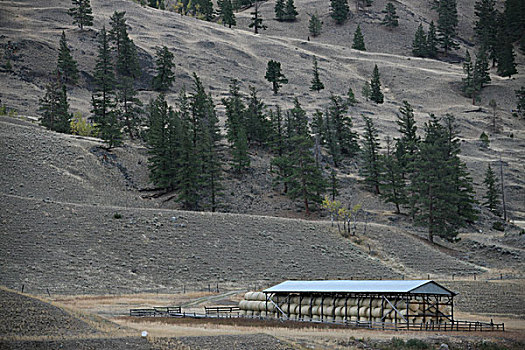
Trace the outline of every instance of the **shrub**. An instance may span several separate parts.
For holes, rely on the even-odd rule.
[[[497,221],[492,224],[492,228],[495,230],[502,231],[503,233],[504,229],[504,225],[503,222],[499,221]]]
[[[76,112],[78,113],[75,113],[71,121],[70,125],[72,134],[83,136],[91,136],[95,137],[97,136],[97,132],[95,126],[82,117],[81,113]]]
[[[409,339],[406,343],[406,347],[412,349],[427,349],[430,347],[425,342],[419,339]]]
[[[116,212],[113,217],[115,218],[113,219],[121,219],[122,217],[122,215],[120,213]]]
[[[0,115],[7,115],[8,111],[7,113],[7,106],[4,104],[0,106]]]
[[[484,148],[488,148],[490,144],[490,141],[488,135],[484,132],[483,131],[479,138],[481,142],[481,146]]]

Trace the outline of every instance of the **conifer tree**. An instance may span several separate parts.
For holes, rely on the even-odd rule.
[[[279,21],[283,21],[285,18],[286,13],[285,10],[285,1],[283,0],[277,0],[274,8],[275,16],[275,18]]]
[[[322,26],[323,23],[319,18],[317,14],[313,14],[310,18],[309,23],[309,33],[314,37],[315,37],[321,34]]]
[[[287,84],[288,80],[281,71],[281,63],[273,60],[268,61],[266,73],[265,78],[268,81],[272,83],[272,87],[274,94],[277,94],[282,84]]]
[[[451,49],[455,49],[460,48],[456,40],[457,33],[456,30],[458,23],[457,7],[456,0],[440,0],[437,7],[438,15],[438,27],[439,41],[442,49],[444,49],[445,57]]]
[[[326,185],[325,181],[320,170],[317,166],[311,151],[313,143],[308,126],[308,119],[305,112],[300,105],[297,99],[295,99],[294,108],[289,111],[289,148],[284,161],[288,166],[288,173],[284,181],[288,183],[288,188],[287,195],[294,200],[300,198],[304,204],[306,216],[310,215],[310,205],[321,203],[322,199],[321,195],[325,192]]]
[[[485,171],[485,176],[483,182],[486,186],[486,194],[482,197],[486,200],[483,205],[487,206],[489,210],[497,216],[501,216],[501,212],[499,211],[499,207],[501,204],[499,199],[500,195],[499,187],[497,178],[489,163],[486,173]]]
[[[366,49],[364,41],[364,37],[361,31],[360,25],[358,25],[354,34],[353,40],[352,49],[354,49],[362,51],[366,51]]]
[[[234,144],[236,138],[239,133],[239,129],[245,127],[244,116],[246,112],[246,106],[244,105],[240,91],[239,84],[238,80],[232,79],[230,83],[229,90],[229,98],[222,98],[222,103],[225,107],[226,111],[226,121],[225,123],[227,131],[227,139],[230,144]]]
[[[277,184],[282,183],[283,187],[283,193],[287,194],[288,188],[288,184],[286,180],[289,173],[289,168],[288,160],[285,156],[287,153],[289,144],[288,139],[286,124],[279,106],[276,106],[275,112],[270,110],[270,120],[272,132],[271,143],[271,151],[274,156],[271,162],[271,167],[276,166],[278,170],[274,171],[272,168],[272,173],[276,174],[274,181],[274,185]]]
[[[330,13],[331,17],[335,20],[336,24],[341,24],[345,22],[348,18],[350,11],[349,6],[347,0],[331,0],[331,6]]]
[[[111,28],[108,32],[108,41],[113,44],[113,49],[116,55],[116,62],[115,66],[118,79],[119,78],[124,77],[135,78],[140,75],[140,66],[139,64],[135,45],[131,39],[129,38],[128,31],[129,26],[126,24],[125,11],[121,12],[115,11],[113,15],[110,18],[110,24]]]
[[[236,26],[236,20],[231,0],[219,0],[218,3],[219,11],[220,15],[223,25],[228,25],[229,28],[233,27],[231,26]]]
[[[201,198],[207,202],[197,205],[200,207],[208,207],[213,213],[218,208],[218,199],[220,195],[222,175],[221,161],[219,155],[219,143],[221,139],[215,107],[211,96],[206,94],[204,87],[199,77],[193,72],[193,91],[190,97],[191,123],[191,127],[193,135],[193,143],[198,158],[200,171],[198,182],[201,192]]]
[[[384,97],[382,92],[381,91],[381,86],[379,70],[376,64],[373,71],[373,75],[370,82],[371,91],[370,98],[373,101],[381,105],[384,101]]]
[[[436,28],[433,21],[431,21],[427,35],[426,42],[426,46],[427,56],[430,58],[435,58],[437,55],[438,49],[437,47],[438,43],[438,39],[436,33]]]
[[[116,111],[119,120],[122,125],[124,132],[128,135],[131,140],[139,136],[139,129],[142,124],[142,107],[143,105],[139,98],[137,98],[137,93],[133,86],[134,82],[133,78],[125,76],[122,76],[118,84],[117,83],[118,88],[116,92],[116,99],[119,108]]]
[[[213,3],[211,0],[198,0],[198,6],[199,12],[203,17],[205,21],[212,21],[214,16]]]
[[[313,77],[311,81],[310,91],[316,91],[318,92],[324,89],[324,85],[321,81],[319,76],[318,63],[316,56],[314,56],[313,63]]]
[[[360,171],[365,180],[365,183],[372,188],[376,194],[380,194],[380,179],[381,169],[379,153],[381,148],[379,142],[378,133],[372,121],[369,117],[363,116],[365,123],[365,131],[363,137],[361,151],[362,149],[362,166]]]
[[[73,18],[73,24],[77,24],[82,31],[85,26],[92,26],[93,22],[92,9],[90,4],[90,0],[72,0],[73,7],[68,10],[68,14]]]
[[[497,70],[499,75],[503,77],[510,77],[515,74],[517,74],[515,59],[515,55],[512,43],[510,42],[510,38],[506,37],[505,38],[501,38],[503,41],[502,47],[498,53],[498,59],[497,57],[498,65]]]
[[[414,166],[414,162],[418,151],[418,147],[420,140],[417,134],[417,128],[413,109],[408,101],[404,100],[403,102],[403,106],[399,108],[400,115],[398,113],[396,123],[399,126],[398,130],[401,134],[401,138],[397,139],[395,152],[398,163],[401,169],[402,178],[406,179],[411,177],[415,171]]]
[[[523,86],[521,86],[520,90],[515,90],[515,94],[517,101],[517,109],[519,113],[522,117],[525,117],[525,87]]]
[[[259,29],[266,30],[268,26],[261,24],[263,23],[263,19],[260,13],[258,6],[258,1],[256,0],[255,3],[255,7],[254,11],[250,13],[252,15],[251,22],[249,25],[249,28],[254,28],[254,34],[258,34]]]
[[[65,85],[62,84],[58,78],[46,85],[46,91],[43,97],[39,101],[39,111],[41,115],[39,119],[42,125],[43,126],[50,130],[62,133],[70,133],[70,122],[72,118],[72,114],[69,111],[69,105],[67,99],[67,94]]]
[[[467,97],[471,97],[475,94],[476,90],[474,83],[474,69],[470,54],[468,50],[466,52],[465,60],[463,64],[463,71],[466,76],[462,80],[462,90]]]
[[[428,53],[427,50],[427,46],[426,35],[423,28],[422,24],[420,23],[415,35],[412,45],[412,52],[414,56],[419,57],[427,57]]]
[[[99,34],[99,52],[96,63],[94,74],[94,79],[95,85],[94,92],[92,96],[92,119],[98,131],[99,136],[107,143],[108,149],[121,144],[121,138],[122,138],[120,125],[115,110],[115,94],[114,90],[115,82],[114,70],[112,62],[107,33],[104,26]]]
[[[343,156],[350,157],[355,155],[359,152],[358,135],[352,130],[353,124],[351,117],[346,115],[348,106],[347,105],[340,96],[331,95],[328,110],[327,117],[329,117],[329,123],[327,124],[333,128],[333,141],[338,145],[334,148],[340,151]]]
[[[476,88],[476,90],[480,90],[485,86],[483,85],[487,84],[491,82],[490,71],[488,59],[485,48],[481,47],[476,56],[476,60],[474,65],[473,74],[474,85]]]
[[[173,70],[175,66],[174,61],[173,63],[174,56],[165,45],[161,48],[156,48],[156,67],[157,73],[153,79],[152,84],[153,89],[157,91],[165,91],[169,90],[175,80],[175,76]]]
[[[371,89],[370,82],[366,81],[365,82],[362,88],[362,94],[368,102],[369,98],[370,100],[371,94]]]
[[[505,30],[508,36],[509,41],[513,42],[520,39],[524,35],[525,29],[525,6],[522,0],[505,0],[505,6],[503,14],[504,20]]]
[[[358,102],[353,91],[351,87],[348,89],[347,98],[347,105],[350,106],[355,106]]]
[[[497,25],[497,12],[495,8],[495,0],[478,0],[475,4],[475,14],[477,18],[474,29],[477,37],[481,46],[487,49],[491,58],[496,59],[496,50],[497,46],[496,39],[498,30]]]
[[[285,10],[285,14],[284,19],[287,21],[295,21],[298,14],[298,13],[294,4],[294,0],[288,0],[286,1]]]
[[[78,72],[77,63],[71,55],[70,50],[67,44],[66,36],[63,30],[62,33],[59,45],[59,53],[58,57],[57,70],[60,75],[61,79],[66,83],[72,84],[76,84],[78,77]]]
[[[255,87],[251,86],[249,95],[247,99],[247,106],[244,119],[247,139],[249,144],[257,144],[260,146],[264,146],[267,142],[271,127],[266,115],[265,110],[266,107],[259,97]]]
[[[380,190],[382,196],[387,203],[393,203],[396,207],[396,214],[400,214],[400,207],[408,202],[406,196],[405,180],[403,178],[402,174],[403,170],[393,150],[391,139],[388,136],[386,140],[387,146],[387,153],[381,157],[381,166],[382,170],[381,175]]]
[[[381,12],[385,13],[385,16],[382,22],[382,24],[389,28],[393,28],[399,26],[399,20],[398,22],[399,17],[396,12],[395,6],[390,2],[388,2],[385,9]]]

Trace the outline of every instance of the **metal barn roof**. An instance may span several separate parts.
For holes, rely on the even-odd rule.
[[[263,292],[268,293],[334,293],[338,292],[345,293],[397,293],[424,294],[443,295],[452,296],[457,294],[430,280],[319,280],[317,281],[285,281],[279,284],[264,290]]]

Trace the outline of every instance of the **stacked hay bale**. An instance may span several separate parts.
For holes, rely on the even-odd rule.
[[[308,321],[315,321],[320,320],[336,322],[350,321],[351,322],[396,323],[408,321],[413,324],[422,323],[425,305],[419,300],[410,300],[407,305],[406,300],[390,300],[390,304],[382,298],[361,298],[355,297],[343,298],[308,296],[301,297],[297,296],[289,296],[269,295],[272,301],[266,299],[266,295],[261,292],[247,292],[239,304],[241,314],[251,317],[260,317],[281,318],[289,315],[289,319]],[[444,317],[428,316],[429,312],[435,314],[435,308],[431,308],[427,311],[426,322],[442,323],[449,322]],[[439,310],[444,314],[450,314],[449,306],[439,305]],[[393,304],[398,312],[393,309]]]

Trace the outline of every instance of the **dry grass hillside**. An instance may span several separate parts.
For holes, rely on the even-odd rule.
[[[0,102],[19,111],[16,117],[0,116],[0,285],[41,295],[58,295],[178,292],[183,288],[206,291],[208,284],[235,291],[267,286],[284,279],[397,278],[437,279],[459,292],[458,310],[488,317],[509,316],[521,322],[525,313],[524,271],[525,263],[525,235],[520,235],[519,227],[509,224],[504,233],[491,229],[495,217],[482,208],[479,222],[460,231],[461,242],[453,244],[437,239],[437,245],[426,242],[424,230],[413,226],[408,218],[394,214],[392,205],[385,204],[362,186],[354,159],[339,170],[340,200],[347,205],[362,204],[366,214],[358,219],[356,236],[344,239],[319,210],[305,221],[301,208],[272,187],[269,156],[263,151],[251,150],[252,169],[239,177],[226,165],[221,213],[181,212],[176,202],[148,196],[147,152],[144,144],[135,140],[107,153],[98,139],[59,134],[43,129],[36,121],[39,100],[55,66],[60,32],[64,30],[81,71],[81,82],[69,90],[71,109],[89,117],[92,83],[97,47],[96,30],[108,24],[112,12],[125,10],[131,36],[137,46],[143,74],[138,86],[140,98],[145,102],[156,95],[149,87],[154,72],[154,48],[165,44],[175,54],[176,82],[166,98],[173,104],[180,88],[191,89],[191,73],[197,72],[217,103],[218,116],[224,121],[224,108],[218,101],[227,95],[230,78],[238,78],[245,93],[252,84],[268,106],[290,107],[296,96],[309,113],[327,105],[331,93],[344,95],[351,86],[360,102],[350,110],[357,132],[363,132],[362,113],[372,117],[382,136],[396,137],[396,113],[405,99],[413,105],[420,131],[429,114],[455,114],[461,131],[462,157],[472,174],[478,200],[484,195],[482,176],[488,164],[499,165],[500,156],[504,163],[507,206],[510,221],[522,226],[525,222],[525,121],[511,116],[516,104],[513,91],[523,85],[525,57],[519,52],[517,58],[519,74],[508,80],[491,72],[492,83],[483,90],[479,106],[460,95],[461,60],[465,47],[473,51],[473,0],[459,1],[461,49],[446,59],[434,60],[409,57],[411,43],[416,26],[436,18],[429,1],[405,0],[395,1],[401,26],[391,32],[379,25],[386,0],[375,0],[373,6],[355,15],[344,26],[336,26],[328,16],[328,1],[295,0],[300,14],[297,23],[280,23],[272,19],[274,1],[263,2],[261,9],[269,29],[258,36],[247,30],[250,9],[237,14],[238,26],[232,29],[169,12],[142,7],[130,0],[91,0],[95,19],[94,27],[81,32],[66,14],[70,0],[0,1],[0,45],[11,41],[18,46],[12,72],[0,71]],[[275,348],[284,337],[256,336],[250,334],[220,338],[180,339],[146,345],[156,348],[206,348],[213,344],[249,344],[255,340],[260,348]],[[90,339],[91,343],[69,338],[58,343],[43,343],[33,339],[30,326],[19,343],[9,344],[14,348],[42,347],[87,348],[145,348],[140,339]],[[360,93],[363,83],[370,78],[374,64],[379,65],[386,101],[382,106],[364,100]],[[267,60],[279,60],[290,82],[275,96],[264,77]],[[308,90],[313,55],[319,58],[320,73],[326,89],[316,94]],[[307,41],[308,13],[318,12],[324,22],[322,35]],[[368,51],[361,52],[349,49],[357,22],[362,26]],[[24,296],[2,291],[0,304],[24,309]],[[499,131],[491,131],[491,98],[498,102]],[[490,148],[482,148],[478,137],[484,130],[491,139]],[[61,320],[56,309],[53,318],[35,320],[51,326]],[[348,339],[348,346],[362,347]],[[14,334],[1,333],[0,340]]]

